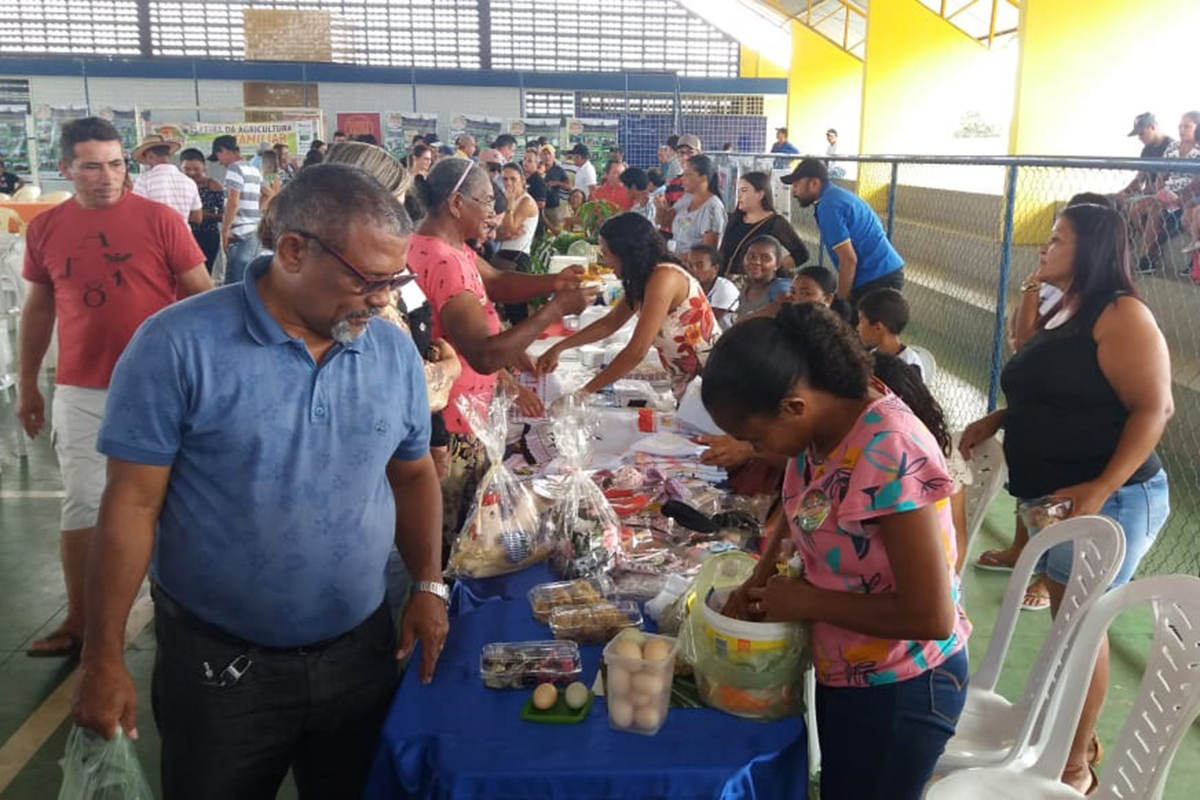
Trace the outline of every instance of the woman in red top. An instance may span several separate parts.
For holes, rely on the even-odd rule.
[[[632,207],[632,201],[627,190],[621,180],[621,176],[627,166],[624,162],[616,161],[609,161],[606,165],[602,184],[594,190],[593,199],[607,202],[623,211],[629,211]]]
[[[545,329],[566,315],[581,313],[596,293],[578,288],[583,270],[575,269],[554,275],[537,276],[496,270],[477,257],[467,240],[483,241],[497,222],[494,210],[496,188],[483,169],[464,159],[449,159],[436,163],[426,179],[415,182],[413,191],[429,211],[409,241],[408,264],[433,309],[433,339],[446,338],[458,352],[463,371],[452,386],[444,418],[450,436],[449,465],[442,465],[445,533],[452,536],[460,526],[464,497],[469,497],[484,466],[484,454],[457,407],[458,397],[468,396],[489,404],[494,393],[497,372],[511,366],[533,371],[526,349]],[[504,332],[494,303],[519,303],[551,293],[555,294],[539,311]]]

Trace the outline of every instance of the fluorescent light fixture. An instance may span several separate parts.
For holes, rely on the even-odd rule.
[[[785,17],[757,0],[677,0],[681,6],[694,13],[738,42],[752,49],[762,57],[779,67],[787,69],[791,66],[792,39],[790,23]]]

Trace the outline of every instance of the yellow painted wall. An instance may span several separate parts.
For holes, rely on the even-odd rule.
[[[986,62],[986,50],[961,31],[915,0],[882,0],[870,3],[868,10],[862,112],[862,152],[876,154],[938,154],[947,152],[964,113],[972,109],[982,87],[972,87],[970,83]],[[991,146],[1000,154],[1003,150],[1003,140],[998,140]]]
[[[740,49],[740,78],[788,78],[787,70],[776,65],[766,58],[762,58],[752,49],[742,45]]]
[[[1023,0],[1017,85],[1008,149],[1012,155],[1081,155],[1134,157],[1140,153],[1141,142],[1128,136],[1135,115],[1147,111],[1155,113],[1164,132],[1178,139],[1178,120],[1185,111],[1200,106],[1197,93],[1182,90],[1179,82],[1148,77],[1195,74],[1195,34],[1200,28],[1200,3],[1195,0],[1155,0],[1151,7],[1137,0],[1087,0],[1087,14],[1064,0]],[[1082,190],[1110,191],[1119,188],[1110,176],[1084,171],[1024,170],[1017,186],[1016,242],[1034,243],[1044,240],[1052,224],[1056,205]]]
[[[1178,139],[1177,124],[1182,113],[1200,105],[1200,95],[1183,75],[1196,75],[1196,32],[1200,30],[1200,3],[1195,0],[1157,0],[1150,4],[1136,0],[1087,0],[1085,14],[1076,3],[1059,0],[1023,0],[1017,96],[1010,138],[1010,153],[1024,155],[1079,155],[1138,156],[1142,144],[1126,136],[1137,113],[1154,111],[1168,134]]]
[[[793,41],[792,66],[789,74],[787,119],[790,139],[803,153],[823,153],[826,148],[825,131],[832,127],[839,131],[839,152],[851,154],[859,153],[859,126],[861,117],[863,62],[852,56],[830,41],[807,27],[792,21]]]

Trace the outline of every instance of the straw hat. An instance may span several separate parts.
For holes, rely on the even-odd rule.
[[[136,162],[141,163],[143,156],[147,150],[157,147],[165,146],[170,149],[170,154],[173,155],[181,149],[182,145],[180,142],[168,139],[162,135],[156,134],[147,134],[131,154],[132,160]]]

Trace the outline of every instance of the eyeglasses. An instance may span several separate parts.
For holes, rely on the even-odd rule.
[[[395,291],[415,279],[415,275],[406,270],[397,271],[387,278],[375,279],[369,278],[356,268],[339,253],[315,235],[305,231],[295,230],[290,232],[314,242],[327,253],[339,262],[341,266],[358,279],[359,283],[358,295],[372,295],[383,290]]]

